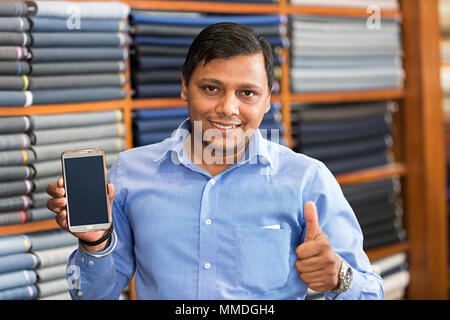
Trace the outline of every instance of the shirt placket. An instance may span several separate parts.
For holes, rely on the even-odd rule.
[[[199,270],[198,283],[198,299],[214,299],[214,293],[216,273],[216,261],[215,257],[216,251],[216,226],[214,222],[214,201],[215,201],[218,188],[216,178],[210,178],[205,187],[203,192],[202,199],[199,226],[199,255],[198,266]]]

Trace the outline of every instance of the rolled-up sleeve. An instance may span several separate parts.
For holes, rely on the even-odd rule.
[[[348,299],[352,300],[361,299],[384,299],[383,283],[382,279],[376,274],[372,270],[370,262],[366,254],[363,249],[363,234],[353,210],[344,196],[340,186],[331,172],[327,169],[323,163],[317,161],[317,169],[303,198],[304,203],[310,200],[316,203],[319,219],[319,224],[322,231],[326,233],[329,238],[333,250],[351,266],[353,273],[353,282],[350,289],[340,294],[325,293],[325,299]],[[301,224],[305,225],[304,216]],[[305,239],[303,234],[302,241]]]

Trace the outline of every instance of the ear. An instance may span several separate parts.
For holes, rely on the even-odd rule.
[[[270,100],[269,103],[268,103],[264,113],[266,113],[264,114],[268,113],[271,107]]]
[[[188,100],[187,88],[186,83],[182,74],[181,77],[182,87],[180,96],[182,100],[187,102]]]

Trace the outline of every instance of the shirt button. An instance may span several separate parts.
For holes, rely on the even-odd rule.
[[[82,291],[78,291],[77,294],[80,298],[83,294],[83,292]]]
[[[211,264],[209,263],[205,263],[204,267],[207,269],[210,269],[211,268]]]
[[[211,185],[215,185],[216,181],[215,179],[211,179],[210,181]]]
[[[206,225],[211,225],[211,223],[212,223],[210,219],[206,219],[205,222]]]

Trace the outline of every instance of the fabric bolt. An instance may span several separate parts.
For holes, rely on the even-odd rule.
[[[141,109],[135,110],[133,111],[134,115],[135,118],[140,119],[161,119],[175,117],[182,117],[186,118],[188,115],[188,109],[185,107],[173,107],[173,108],[151,109]]]
[[[138,45],[157,45],[180,46],[190,46],[194,39],[194,37],[173,37],[169,38],[165,37],[140,36],[139,36],[134,36],[134,43]],[[285,47],[289,47],[289,41],[287,38],[272,36],[264,37],[267,42],[272,46]]]
[[[31,53],[31,60],[33,63],[38,62],[60,62],[83,61],[93,61],[97,60],[104,61],[109,61],[126,60],[128,57],[128,49],[117,47],[101,47],[93,48],[76,47],[66,48],[62,47],[40,48],[32,48],[30,49]]]
[[[17,271],[0,274],[0,290],[10,289],[12,288],[24,286],[32,284],[36,282],[36,275],[34,271],[28,270],[20,270],[22,271]]]
[[[62,167],[61,160],[51,160],[49,161],[37,162],[33,165],[36,172],[35,179],[40,179],[46,177],[54,176],[58,175],[62,175]],[[107,168],[111,166],[117,157],[117,153],[106,153],[105,159]]]
[[[136,56],[153,56],[151,55],[160,56],[178,56],[185,57],[190,47],[160,46],[162,45],[134,45],[131,51],[135,53]]]
[[[95,111],[91,112],[69,113],[45,115],[30,115],[29,118],[32,130],[40,130],[61,128],[86,126],[91,125],[97,125],[101,124],[118,122],[123,120],[123,115],[121,110],[110,110],[106,111]]]
[[[40,282],[36,283],[36,287],[38,288],[38,299],[39,299],[51,296],[57,294],[61,293],[68,292],[68,286],[66,281],[64,277],[60,279],[54,280],[46,282]]]
[[[57,179],[63,174],[61,173],[62,174],[51,176],[47,176],[42,178],[34,179],[33,178],[34,190],[36,192],[42,192],[46,191],[48,184],[52,183],[56,183]]]
[[[402,62],[395,56],[390,57],[382,56],[381,57],[375,56],[369,56],[357,58],[337,57],[324,57],[306,56],[304,57],[294,57],[291,61],[291,67],[296,68],[315,68],[336,67],[340,68],[345,67],[361,67],[378,66],[396,68],[400,68]]]
[[[390,194],[400,191],[395,180],[391,179],[382,179],[380,180],[376,180],[371,182],[351,185],[346,185],[342,187],[342,191],[345,196],[352,205],[354,205],[357,203],[366,203],[371,199],[380,197],[385,198]]]
[[[137,85],[135,89],[136,91],[134,97],[137,98],[143,98],[166,97],[179,97],[181,90],[181,84],[175,84],[169,83],[167,84],[149,84]]]
[[[134,79],[134,84],[160,83],[181,83],[181,70],[174,70],[168,69],[170,70],[143,71],[137,71],[132,75]]]
[[[29,74],[31,69],[29,64],[27,63],[29,62],[21,61],[0,61],[0,76],[9,75],[9,76],[20,75],[25,75]]]
[[[406,236],[405,231],[391,230],[384,233],[382,233],[370,238],[365,238],[364,241],[363,246],[365,250],[368,250],[380,247],[399,242],[405,240]]]
[[[0,151],[13,150],[21,149],[25,149],[29,147],[31,143],[30,138],[27,134],[23,133],[19,133],[15,134],[6,134],[0,135]]]
[[[0,61],[17,61],[24,60],[29,58],[29,52],[27,48],[26,47],[16,46],[17,47],[11,46],[3,46],[0,51]]]
[[[126,64],[122,61],[100,61],[92,62],[86,61],[88,62],[63,62],[33,63],[33,67],[31,71],[31,76],[39,76],[76,74],[109,73],[123,73],[126,69]],[[0,64],[0,71],[1,69],[1,62]]]
[[[20,91],[1,91],[0,89],[0,107],[26,107],[31,105],[32,103],[32,96],[31,92],[27,91],[22,92]]]
[[[72,32],[68,35],[67,32],[32,32],[31,36],[33,40],[32,49],[43,47],[123,47],[130,44],[130,38],[126,33],[98,32]],[[22,38],[22,42],[17,41],[13,43],[6,43],[6,45],[20,45],[24,46],[30,43],[23,44],[24,40]],[[1,43],[2,36],[0,32],[0,43]]]
[[[25,179],[29,179],[33,177],[34,175],[34,170],[32,167],[28,166],[9,166],[1,167],[0,165],[0,182],[5,182],[18,180]]]
[[[19,17],[26,16],[28,12],[28,7],[27,3],[23,2],[13,1],[4,1],[6,2],[2,2],[2,6],[0,6],[0,17]]]
[[[39,298],[39,300],[72,300],[69,292],[67,291],[65,292],[64,292],[48,296]]]
[[[22,180],[24,181],[4,182],[0,183],[0,198],[3,197],[7,197],[19,195],[28,194],[32,192],[33,186],[32,182],[29,180]]]
[[[65,231],[63,231],[67,234],[73,239],[72,244],[44,250],[37,250],[33,253],[39,258],[40,262],[40,268],[45,268],[62,264],[67,262],[69,256],[77,247],[78,240],[73,236]]]
[[[39,259],[32,253],[16,253],[18,254],[13,254],[5,256],[0,256],[0,274],[10,272],[24,270],[30,270],[36,268],[39,264]]]
[[[98,148],[103,149],[105,153],[114,152],[119,152],[125,150],[125,140],[122,138],[107,138],[109,139],[87,140],[78,142],[68,143],[55,144],[51,145],[33,146],[32,149],[35,152],[37,161],[44,161],[51,160],[60,159],[62,152],[69,150],[74,150],[94,148]]]
[[[77,238],[73,237],[70,233],[62,229],[56,229],[52,230],[39,231],[26,234],[31,244],[31,250],[37,254],[38,251],[53,248],[70,246],[77,243]]]
[[[56,214],[45,207],[43,208],[33,208],[29,210],[31,215],[31,221],[40,221],[45,220],[54,219],[55,215]]]
[[[0,152],[0,167],[3,166],[14,166],[30,164],[34,162],[35,160],[35,155],[31,150],[27,149],[21,149],[23,150],[1,151]]]
[[[401,207],[400,203],[398,203],[397,198],[395,194],[390,194],[383,199],[379,199],[374,201],[358,204],[354,204],[353,207],[356,213],[358,218],[365,223],[369,223],[376,220],[378,215],[382,212],[394,212],[396,216],[401,217],[403,216],[403,211]]]
[[[31,244],[27,235],[23,234],[18,235],[0,236],[0,256],[4,256],[17,253],[28,252],[31,247]]]
[[[182,65],[184,64],[185,58],[184,56],[138,56],[134,62],[138,70],[181,70]]]
[[[0,213],[0,226],[12,225],[19,224],[23,224],[32,221],[31,211],[29,210],[20,210],[18,211],[10,212],[6,212]]]
[[[168,130],[166,131],[149,132],[138,134],[135,138],[136,143],[140,146],[157,143],[162,141],[167,138],[169,138],[172,136],[172,132]]]
[[[121,87],[127,83],[127,79],[123,73],[118,74],[102,74],[78,75],[36,76],[29,77],[29,90],[38,90],[61,89],[97,87]]]
[[[0,205],[0,213],[5,212],[9,212],[28,209],[32,204],[31,198],[29,196],[25,195],[19,195],[21,196],[17,196],[7,197],[1,198]]]
[[[38,293],[37,289],[35,285],[26,285],[28,286],[24,286],[5,290],[0,290],[0,300],[32,300],[36,298]]]
[[[37,17],[31,17],[30,19],[33,25],[33,31],[36,32],[107,32],[123,32],[129,30],[129,26],[124,20],[104,19],[86,19],[82,18],[72,21],[65,18]],[[1,19],[0,21],[0,27],[1,25]]]
[[[89,102],[96,101],[117,100],[124,99],[127,95],[127,91],[118,87],[100,87],[96,88],[86,88],[68,89],[40,90],[32,91],[33,97],[33,104],[54,104],[74,102]]]
[[[35,1],[37,8],[37,12],[36,17],[49,17],[70,18],[74,13],[81,19],[85,18],[96,19],[116,19],[123,20],[128,17],[130,10],[129,6],[119,1],[103,2],[95,1],[83,2],[61,1]]]
[[[171,131],[175,130],[178,126],[185,118],[184,114],[183,116],[163,119],[134,119],[133,124],[136,133],[140,134],[142,133],[160,131],[164,130]]]
[[[51,197],[47,192],[41,192],[37,193],[32,193],[30,196],[32,200],[33,203],[32,208],[39,208],[46,207],[47,201],[52,198]]]
[[[29,30],[30,28],[30,23],[28,19],[27,18],[19,17],[0,17],[0,31],[3,32],[25,32]]]
[[[393,220],[397,218],[396,206],[394,203],[386,202],[376,206],[374,205],[371,211],[361,212],[362,211],[355,212],[360,225],[363,229],[367,226],[378,222],[379,221],[388,220]],[[382,211],[377,211],[380,210]]]
[[[32,41],[31,37],[28,33],[20,32],[0,32],[0,46],[20,46],[25,47],[30,45]]]
[[[64,278],[66,274],[66,260],[64,263],[46,267],[41,267],[35,270],[37,277],[37,281],[40,282],[55,280],[60,278]]]
[[[30,80],[28,76],[24,75],[20,76],[0,76],[0,90],[8,90],[23,91],[28,89],[29,84]]]
[[[390,158],[383,152],[376,152],[378,153],[365,154],[361,156],[355,156],[350,158],[333,160],[329,160],[323,161],[328,168],[333,174],[338,174],[361,170],[381,166],[386,165],[391,162]]]
[[[213,16],[189,17],[154,15],[133,11],[130,14],[131,24],[151,24],[191,26],[203,26],[205,27],[211,24],[222,22],[233,22],[251,26],[266,25],[264,26],[284,24],[287,23],[287,17],[283,15],[246,15],[224,16]]]
[[[302,148],[299,148],[301,152],[309,156],[320,160],[336,158],[360,154],[381,150],[389,149],[392,145],[392,137],[383,135],[372,137],[341,143],[336,143],[329,144],[325,143],[321,145],[313,145]]]
[[[369,102],[367,103],[356,103],[334,104],[317,105],[317,104],[309,105],[311,104],[292,104],[291,110],[292,112],[291,121],[314,122],[337,121],[355,119],[385,114],[389,111],[394,111],[394,104],[390,102]]]
[[[88,140],[111,137],[117,137],[124,136],[126,131],[125,125],[122,123],[115,123],[111,124],[107,124],[77,127],[71,127],[62,129],[35,130],[32,134],[34,138],[33,140],[33,144],[38,145],[43,145],[67,142],[73,142],[81,140]]]

